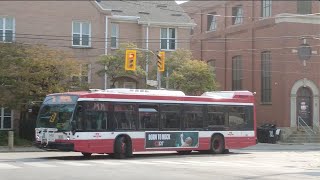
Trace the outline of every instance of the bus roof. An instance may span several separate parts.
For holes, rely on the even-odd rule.
[[[140,100],[150,100],[173,101],[190,101],[195,102],[199,101],[204,102],[208,101],[208,102],[212,101],[231,102],[248,102],[253,103],[254,101],[253,93],[249,91],[216,91],[206,92],[199,96],[186,96],[182,91],[168,90],[162,89],[158,90],[148,89],[134,89],[118,88],[113,89],[109,89],[103,90],[97,89],[93,89],[89,91],[75,92],[60,93],[52,94],[50,95],[76,95],[80,98],[89,100],[90,99],[102,99],[106,98],[111,99],[127,99],[132,101],[133,99]]]

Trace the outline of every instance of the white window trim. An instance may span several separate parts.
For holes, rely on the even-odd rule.
[[[262,13],[261,11],[261,18],[264,19],[272,17],[272,0],[262,0],[261,3],[262,1],[261,7],[262,5],[261,9]],[[266,15],[267,13],[263,10],[267,10],[270,9],[270,13],[267,17]],[[268,4],[268,7],[266,3],[268,2],[271,4]]]
[[[77,21],[72,21],[72,30],[71,35],[72,39],[71,41],[72,47],[91,47],[91,22],[87,21],[81,21],[75,20]],[[82,24],[84,23],[88,23],[89,25],[89,41],[88,45],[82,45]],[[80,34],[80,45],[74,45],[73,42],[73,34]],[[75,22],[80,23],[80,33],[74,33],[74,23],[77,23]]]
[[[119,47],[119,24],[115,23],[111,23],[111,29],[110,38],[111,36],[110,41],[110,45],[111,49],[118,49]],[[115,25],[116,27],[116,36],[112,36],[112,26]],[[115,37],[116,39],[116,47],[112,47],[112,42],[111,44],[112,40],[112,37]]]
[[[15,18],[10,16],[0,16],[0,17],[3,21],[3,27],[2,31],[3,29],[2,39],[0,39],[0,42],[5,43],[11,43],[15,41]],[[10,42],[6,42],[5,39],[5,30],[12,30],[12,41]],[[12,29],[6,29],[6,18],[12,18],[13,20],[13,25]]]
[[[233,23],[232,25],[237,25],[243,24],[244,18],[244,10],[242,5],[237,5],[239,6],[234,6],[234,8],[239,8],[240,11],[237,11],[237,14],[234,16],[232,13],[232,17],[236,18],[235,19],[234,23],[232,20],[232,24]]]
[[[212,16],[212,19],[210,23],[210,27],[208,31],[206,32],[210,32],[217,31],[217,20],[216,15],[217,17],[216,13],[211,14],[213,15],[209,15]],[[214,28],[212,28],[212,26],[213,24],[214,26]],[[214,21],[214,24],[213,23]]]
[[[3,128],[4,124],[4,117],[10,117],[8,116],[4,116],[4,109],[6,108],[0,107],[0,112],[1,110],[0,116],[1,114],[0,119],[0,124],[1,122],[0,127],[0,129],[3,130],[8,130],[13,129],[13,110],[11,110],[11,117],[10,115],[11,119],[11,128]]]
[[[169,27],[161,27],[160,30],[160,48],[161,50],[170,51],[174,51],[178,48],[177,45],[178,45],[177,40],[178,39],[177,36],[178,38],[177,28]],[[175,31],[175,39],[174,37],[175,41],[175,49],[169,49],[169,43],[170,45],[169,41],[170,42],[169,40],[174,38],[169,38],[169,29],[174,29]],[[161,46],[161,40],[164,39],[168,40],[167,43],[167,47],[166,49],[162,49]],[[166,29],[167,31],[167,36],[166,38],[162,38],[161,35],[161,29]]]

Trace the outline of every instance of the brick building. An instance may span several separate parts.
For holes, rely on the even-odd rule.
[[[267,123],[273,123],[284,130],[282,138],[288,137],[298,127],[298,119],[302,119],[314,130],[319,131],[319,98],[320,78],[319,73],[320,65],[319,61],[320,27],[320,1],[282,1],[262,0],[260,1],[192,1],[180,4],[197,25],[193,30],[191,41],[191,48],[195,57],[206,61],[215,67],[216,77],[221,86],[221,90],[249,90],[256,93],[256,107],[258,126]],[[305,48],[312,56],[304,56],[300,59],[297,54],[301,44],[311,48]]]
[[[43,44],[53,48],[64,50],[69,52],[77,59],[81,60],[83,72],[82,79],[88,82],[90,88],[103,88],[106,84],[109,89],[111,83],[105,83],[104,77],[97,76],[96,72],[103,68],[96,63],[99,56],[105,54],[111,54],[118,48],[120,43],[132,42],[142,49],[147,49],[155,52],[160,50],[167,51],[167,55],[179,48],[190,49],[190,42],[185,40],[190,38],[190,30],[195,25],[187,14],[183,12],[183,9],[173,1],[163,1],[157,2],[145,1],[133,2],[115,1],[6,1],[0,1],[0,42],[18,42],[28,44]],[[11,110],[0,107],[0,129],[9,129],[20,126],[12,119],[19,119],[19,114],[14,114]],[[117,85],[117,87],[138,88],[144,87],[145,79],[137,79],[130,77],[123,77]],[[153,61],[155,57],[149,57],[148,61]]]

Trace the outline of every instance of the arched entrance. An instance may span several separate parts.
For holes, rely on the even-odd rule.
[[[305,120],[307,124],[312,126],[316,130],[319,125],[319,90],[317,86],[311,81],[305,78],[298,81],[296,81],[291,90],[290,101],[290,127],[295,127],[297,126],[297,122],[298,116],[300,116]]]
[[[312,126],[312,115],[313,110],[312,106],[313,98],[312,93],[309,87],[300,87],[297,93],[297,116],[302,118],[306,123],[308,126]]]

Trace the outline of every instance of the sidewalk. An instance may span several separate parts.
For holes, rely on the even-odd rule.
[[[246,150],[253,151],[309,151],[320,150],[320,143],[306,143],[300,144],[288,143],[284,143],[278,142],[277,144],[259,143],[257,145],[241,149],[239,150],[248,151]]]
[[[45,151],[35,147],[31,146],[16,146],[12,149],[14,150],[9,150],[9,147],[7,146],[0,146],[0,153],[11,152],[45,152]]]

